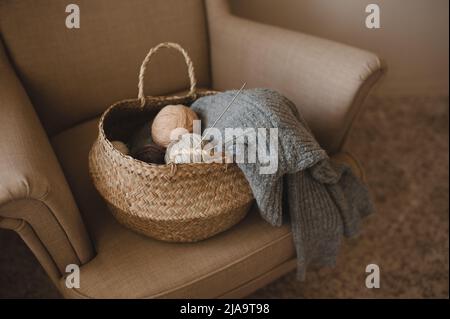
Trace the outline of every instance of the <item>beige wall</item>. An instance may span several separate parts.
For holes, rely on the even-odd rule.
[[[413,93],[448,94],[449,16],[449,0],[299,0],[231,0],[232,8],[235,14],[247,18],[323,37],[352,45],[375,52],[382,56],[389,66],[389,72],[377,90],[378,94],[409,94]],[[365,24],[365,6],[370,3],[375,3],[379,5],[381,10],[381,29],[366,29]]]

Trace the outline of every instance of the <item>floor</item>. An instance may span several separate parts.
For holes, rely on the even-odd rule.
[[[359,158],[366,170],[367,178],[372,190],[378,213],[365,220],[360,238],[349,240],[343,245],[336,268],[308,272],[306,281],[302,283],[296,282],[294,273],[290,273],[251,295],[252,298],[448,298],[449,294],[449,112],[448,97],[410,97],[380,98],[372,97],[367,102],[367,107],[355,126],[350,136],[347,148]],[[9,231],[0,231],[0,298],[59,298],[58,294],[33,256],[17,236]],[[365,287],[366,265],[376,263],[380,268],[380,289],[369,289]]]

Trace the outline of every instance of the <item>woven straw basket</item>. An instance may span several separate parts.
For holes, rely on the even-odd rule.
[[[111,141],[116,140],[127,141],[135,130],[151,120],[162,107],[169,104],[181,104],[190,105],[196,98],[215,93],[213,92],[196,92],[196,82],[192,63],[186,51],[176,43],[161,43],[149,51],[141,66],[139,77],[139,92],[138,99],[123,100],[112,105],[105,111],[100,120],[98,137],[89,154],[90,173],[97,190],[106,201],[116,219],[127,228],[160,240],[174,242],[192,242],[208,238],[229,228],[238,222],[245,216],[253,201],[253,196],[244,175],[235,164],[199,163],[168,165],[149,164],[123,154],[112,146]],[[172,48],[182,52],[187,65],[190,82],[190,91],[186,96],[145,97],[143,91],[146,66],[152,56],[161,48]]]

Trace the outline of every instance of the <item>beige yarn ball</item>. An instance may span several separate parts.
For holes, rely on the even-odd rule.
[[[173,130],[178,129],[173,133],[180,132],[187,133],[192,133],[193,129],[193,121],[198,120],[198,116],[193,110],[186,106],[180,104],[178,105],[167,105],[157,114],[153,121],[151,128],[151,133],[153,141],[161,146],[166,147],[172,142],[171,135]],[[172,137],[179,135],[180,134],[172,134]]]
[[[129,150],[126,144],[120,141],[112,141],[111,143],[115,149],[116,149],[125,155],[127,155],[129,154]]]

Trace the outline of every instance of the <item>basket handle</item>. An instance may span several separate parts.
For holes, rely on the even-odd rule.
[[[138,88],[139,90],[138,94],[138,98],[141,102],[141,107],[145,107],[146,98],[144,94],[144,78],[147,65],[151,58],[156,52],[162,48],[172,48],[177,50],[183,54],[188,69],[188,73],[190,82],[190,88],[189,92],[186,96],[194,96],[196,91],[196,81],[194,69],[193,64],[186,50],[182,48],[179,44],[170,42],[165,42],[159,44],[151,49],[150,50],[143,61],[140,68]]]

